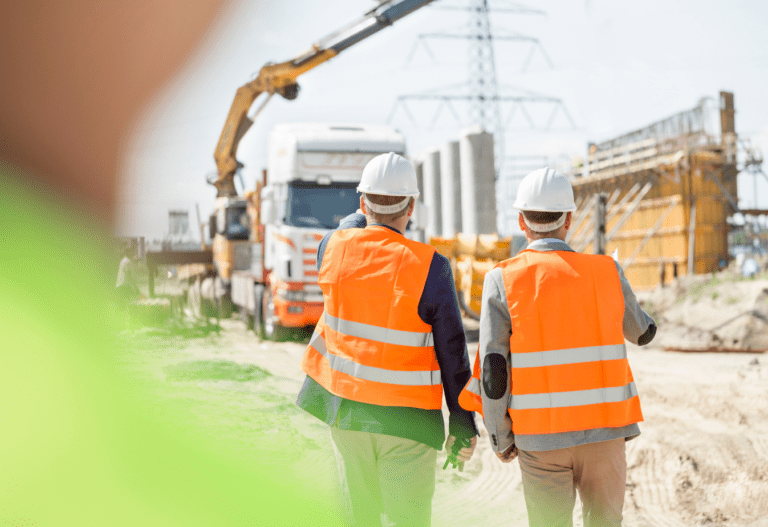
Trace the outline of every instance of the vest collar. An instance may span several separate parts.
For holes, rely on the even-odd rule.
[[[372,223],[367,225],[370,227],[374,227],[374,226],[378,227],[382,227],[390,230],[394,232],[402,235],[402,233],[398,230],[390,226],[379,223]]]
[[[527,246],[527,249],[543,252],[550,251],[563,251],[576,252],[565,242],[556,238],[546,238],[542,239],[536,240]]]

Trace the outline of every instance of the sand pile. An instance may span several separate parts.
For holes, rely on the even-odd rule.
[[[675,350],[738,351],[762,352],[768,349],[768,275],[763,273],[746,279],[732,269],[717,273],[679,277],[672,285],[650,291],[637,293],[642,306],[657,320],[659,330],[653,345]]]

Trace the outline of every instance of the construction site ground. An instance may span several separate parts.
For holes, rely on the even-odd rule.
[[[637,527],[709,525],[768,527],[768,355],[752,351],[700,352],[665,351],[663,347],[702,348],[750,346],[767,334],[760,307],[768,294],[768,279],[731,280],[711,276],[682,281],[677,286],[637,295],[660,323],[657,339],[648,347],[627,346],[643,409],[642,435],[626,444],[628,465],[624,526]],[[236,316],[220,322],[171,324],[155,327],[132,327],[121,334],[126,368],[172,418],[182,423],[184,431],[259,471],[260,453],[269,450],[271,461],[314,480],[331,499],[339,493],[328,427],[293,404],[304,378],[299,364],[310,334],[298,332],[291,341],[276,343],[259,340]],[[433,503],[434,526],[501,525],[525,527],[527,520],[518,463],[501,464],[491,450],[484,427],[479,423],[481,435],[476,453],[463,472],[441,469],[446,452],[438,454],[437,487]],[[468,319],[464,321],[472,361],[477,350],[477,322]],[[574,525],[583,525],[577,499]]]

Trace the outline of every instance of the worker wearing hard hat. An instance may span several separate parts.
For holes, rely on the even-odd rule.
[[[625,339],[642,346],[650,342],[656,333],[655,323],[640,307],[620,267],[610,256],[579,254],[564,242],[575,206],[570,181],[562,174],[548,167],[530,173],[521,181],[514,207],[520,210],[519,224],[529,243],[528,248],[492,269],[485,277],[481,307],[478,356],[475,362],[473,376],[459,399],[464,408],[482,412],[492,447],[501,461],[510,462],[518,456],[530,526],[547,527],[572,525],[576,489],[582,501],[585,527],[621,525],[626,473],[625,441],[639,436],[638,422],[643,420],[637,391],[627,359]]]
[[[414,168],[404,157],[391,153],[375,157],[365,166],[359,186],[361,212],[345,217],[337,230],[323,237],[318,252],[319,281],[326,306],[301,363],[307,377],[296,404],[330,425],[345,505],[353,525],[431,525],[431,500],[434,494],[436,454],[446,437],[441,407],[444,393],[450,415],[447,448],[460,439],[469,443],[457,453],[459,462],[469,460],[475,448],[477,431],[472,412],[462,409],[457,400],[471,373],[450,263],[431,246],[407,239],[404,233],[419,194]]]

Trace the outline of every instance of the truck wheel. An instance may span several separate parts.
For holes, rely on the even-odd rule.
[[[279,320],[275,312],[275,308],[271,291],[271,288],[267,287],[263,295],[262,311],[263,319],[263,335],[267,340],[278,341],[285,340],[287,333],[287,329],[283,327],[279,324]]]

